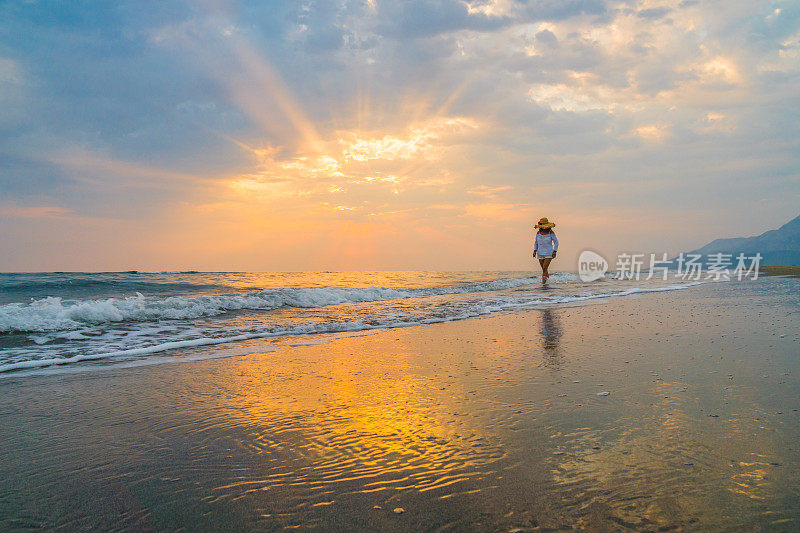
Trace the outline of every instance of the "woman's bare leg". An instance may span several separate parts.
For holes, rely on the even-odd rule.
[[[552,258],[545,258],[540,260],[540,263],[542,267],[543,273],[542,275],[543,283],[549,278],[549,273],[548,269],[550,264],[552,260]]]

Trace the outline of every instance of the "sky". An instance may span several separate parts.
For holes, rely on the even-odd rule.
[[[0,271],[225,270],[531,270],[532,226],[542,216],[555,222],[562,249],[554,270],[575,270],[578,252],[592,248],[611,260],[618,252],[669,253],[694,249],[718,237],[751,236],[779,226],[800,213],[800,5],[796,1],[408,0],[96,2],[12,1],[0,3]]]

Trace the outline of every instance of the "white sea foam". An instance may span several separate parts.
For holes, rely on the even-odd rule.
[[[533,278],[508,278],[497,280],[453,286],[404,289],[377,287],[360,288],[328,287],[268,289],[248,293],[194,296],[146,297],[139,293],[131,297],[93,300],[65,300],[59,297],[49,297],[26,303],[13,303],[0,306],[0,332],[46,332],[77,329],[88,324],[128,321],[149,321],[169,319],[191,319],[214,316],[237,310],[269,310],[284,307],[313,308],[350,303],[360,303],[439,295],[476,293],[516,288],[538,282]],[[571,274],[553,274],[551,281],[573,281],[578,278]]]

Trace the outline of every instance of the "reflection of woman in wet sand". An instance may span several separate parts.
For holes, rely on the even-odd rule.
[[[544,347],[552,349],[557,347],[562,334],[559,319],[549,307],[542,310],[542,316],[541,333],[544,339]]]
[[[552,309],[546,308],[542,310],[541,325],[541,334],[544,348],[543,355],[544,359],[542,363],[543,366],[559,370],[561,363],[560,351],[558,350],[562,332],[559,318]]]
[[[556,257],[556,253],[558,248],[558,240],[552,229],[556,224],[550,223],[545,216],[534,227],[539,230],[535,236],[533,255],[534,259],[538,256],[539,262],[543,272],[541,280],[542,284],[546,283],[549,277],[548,268],[552,260]]]

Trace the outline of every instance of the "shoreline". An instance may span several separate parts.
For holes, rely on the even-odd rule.
[[[797,382],[800,321],[795,300],[786,300],[767,287],[797,287],[794,279],[771,278],[756,282],[700,285],[686,290],[616,297],[587,304],[521,311],[340,338],[323,344],[280,347],[274,351],[218,359],[0,379],[0,419],[7,435],[1,443],[0,528],[282,529],[288,527],[352,530],[413,531],[439,529],[484,531],[545,528],[621,529],[795,528],[800,522],[800,462],[797,458],[800,386]]]
[[[800,265],[786,265],[782,266],[766,266],[760,267],[759,273],[762,273],[767,276],[786,276],[795,278],[800,277]]]
[[[230,350],[232,346],[275,341],[277,346],[295,344],[291,339],[318,338],[322,344],[328,336],[354,335],[464,320],[484,316],[491,316],[498,313],[513,312],[527,308],[534,309],[548,307],[548,303],[537,303],[528,307],[511,305],[506,307],[438,318],[418,322],[402,321],[385,324],[361,323],[357,328],[349,329],[347,325],[330,328],[323,324],[315,324],[311,331],[297,333],[288,327],[285,332],[275,331],[252,332],[225,337],[202,338],[167,342],[136,348],[100,353],[81,353],[68,357],[29,360],[0,364],[0,379],[15,375],[27,376],[64,371],[88,371],[96,369],[84,364],[96,362],[109,367],[159,364],[159,359],[139,361],[119,358],[124,357],[154,355],[158,357],[163,352],[184,352],[187,361],[194,361],[194,356],[185,354],[211,349]],[[552,302],[554,306],[577,305],[596,301],[601,302],[609,299],[629,297],[630,295],[686,290],[708,281],[693,281],[687,283],[657,287],[635,287],[607,293],[590,294],[578,296],[566,296],[564,300]],[[164,360],[180,360],[181,355],[163,355]],[[559,289],[548,285],[547,290]],[[214,358],[213,354],[209,354],[204,358]],[[70,366],[76,363],[82,366]],[[532,282],[527,285],[537,285]]]

